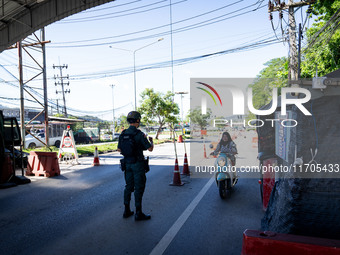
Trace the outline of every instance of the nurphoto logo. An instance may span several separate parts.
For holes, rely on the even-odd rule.
[[[281,115],[285,116],[287,112],[287,105],[295,105],[304,115],[308,116],[312,115],[302,104],[309,102],[311,95],[310,91],[304,88],[294,88],[291,87],[287,88],[281,88]],[[220,90],[224,93],[231,93],[233,105],[232,106],[232,111],[233,115],[245,115],[245,96],[241,88],[231,85],[219,85]],[[272,88],[272,103],[270,109],[262,110],[254,108],[253,101],[253,95],[252,88],[249,87],[247,90],[247,106],[249,111],[254,114],[263,116],[273,114],[277,108],[278,104],[278,88]],[[209,95],[213,101],[215,106],[217,105],[216,96],[219,101],[221,107],[223,106],[222,101],[220,95],[217,91],[213,86],[203,82],[196,82],[202,86],[196,88],[205,92],[205,94],[201,96],[201,110],[202,114],[207,114],[207,99],[206,95]],[[292,98],[294,94],[300,96]],[[300,98],[302,94],[304,97]]]

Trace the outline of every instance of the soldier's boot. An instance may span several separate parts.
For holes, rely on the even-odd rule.
[[[130,210],[130,205],[129,204],[125,204],[125,209],[123,214],[123,218],[127,218],[133,215],[134,213],[134,212]]]
[[[147,220],[151,219],[151,215],[147,214],[145,214],[142,212],[142,208],[140,207],[136,207],[135,221],[140,221]]]

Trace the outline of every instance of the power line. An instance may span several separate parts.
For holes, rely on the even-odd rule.
[[[270,37],[264,38],[253,43],[241,45],[237,47],[217,52],[210,53],[201,55],[174,60],[174,66],[182,65],[190,63],[197,61],[201,61],[207,58],[215,56],[220,56],[237,52],[244,51],[252,50],[260,48],[274,44],[283,42],[283,38],[278,39],[272,36]],[[133,67],[126,67],[124,68],[117,69],[113,71],[103,71],[91,73],[72,75],[72,79],[71,77],[70,80],[82,80],[97,79],[109,77],[125,75],[133,72]],[[171,62],[169,61],[160,62],[154,63],[147,65],[140,66],[136,68],[136,71],[140,71],[148,69],[164,68],[169,66]]]
[[[166,24],[164,25],[163,25],[147,29],[119,35],[106,37],[101,38],[97,38],[84,40],[67,42],[58,42],[53,44],[64,44],[71,43],[88,42],[102,40],[117,38],[135,34],[147,32],[162,28],[165,28],[169,26],[171,24]],[[239,1],[220,7],[211,11],[207,12],[197,15],[191,17],[172,23],[172,25],[178,24],[186,21],[190,20],[207,15],[208,14],[218,11],[227,7],[229,7],[239,2],[243,1],[245,0],[239,0]],[[228,12],[227,14],[224,15],[228,15]]]
[[[138,31],[131,32],[114,36],[99,38],[85,40],[65,42],[57,42],[52,45],[54,46],[48,46],[51,48],[59,48],[82,47],[100,46],[105,45],[123,43],[147,39],[169,35],[171,31],[160,32],[160,33],[128,39],[118,41],[114,41],[99,43],[90,44],[66,45],[67,44],[71,44],[89,42],[111,39],[129,36],[138,34],[148,32],[159,29],[169,27],[169,24],[163,25]],[[226,17],[257,5],[257,3],[250,5],[222,15],[202,21],[189,25],[174,29],[173,33],[179,33],[217,23],[230,19],[234,18],[262,9],[266,5],[259,6],[254,9],[243,12],[230,17]],[[245,0],[240,0],[224,6],[211,11],[207,12],[181,20],[173,23],[173,25],[177,24],[197,18],[225,8],[229,7]],[[65,44],[62,46],[58,46],[58,44]]]
[[[88,10],[83,11],[83,13],[97,12],[98,11],[106,10],[119,7],[131,4],[138,2],[140,2],[143,0],[136,0],[134,1],[122,4],[112,6],[108,7],[107,6],[103,8],[88,9]]]
[[[112,109],[99,111],[86,111],[78,109],[67,107],[68,111],[72,113],[91,114],[101,114],[108,113],[112,111]],[[26,85],[25,88],[27,88],[31,93],[40,98],[43,99],[43,95],[36,91],[32,88]],[[18,84],[14,84],[10,82],[6,81],[5,81],[1,78],[0,77],[0,81],[14,87],[18,88],[19,86]],[[0,97],[0,99],[6,100],[9,101],[19,101],[20,99],[21,98],[16,98]],[[48,101],[50,106],[54,109],[56,110],[57,109],[57,105],[54,101],[49,99]],[[131,103],[131,102],[127,104],[116,108],[114,109],[117,110],[117,111],[122,109],[132,104]],[[38,103],[36,100],[26,99],[27,98],[23,99],[28,102],[31,102],[35,104],[39,104]],[[19,104],[11,104],[16,106]]]
[[[94,16],[75,19],[67,19],[69,20],[58,22],[62,24],[72,23],[76,23],[94,21],[110,19],[128,16],[136,14],[143,13],[163,8],[168,6],[169,5],[164,5],[157,7],[152,8],[145,10],[133,12],[131,13],[123,14],[121,13],[127,12],[133,10],[140,9],[168,1],[169,0],[163,0],[158,2],[142,6],[143,7],[138,7],[127,10],[120,11],[111,13]],[[187,1],[188,0],[182,0],[180,1],[173,4],[173,5]],[[115,15],[113,14],[119,14],[117,15],[113,16]],[[110,17],[105,17],[105,16],[109,16]]]
[[[197,56],[178,59],[173,61],[175,66],[177,66],[203,60],[207,58],[220,56],[237,52],[251,50],[282,42],[282,39],[278,41],[276,38],[270,37],[251,44],[246,45],[226,50],[221,51]],[[93,79],[94,77],[99,78],[103,78],[116,76],[125,75],[133,72],[132,67],[128,68],[122,68],[112,71],[98,72],[90,74],[86,73],[87,74],[73,75],[72,79],[75,80]],[[163,61],[165,62],[160,62],[147,65],[140,66],[136,68],[136,71],[140,71],[144,70],[169,67],[172,61]]]

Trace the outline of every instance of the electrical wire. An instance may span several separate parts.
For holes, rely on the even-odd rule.
[[[237,47],[217,52],[191,57],[174,60],[174,66],[182,65],[194,62],[199,61],[215,56],[220,56],[237,52],[244,51],[252,50],[263,47],[282,42],[282,37],[279,41],[273,37],[268,37],[250,44],[241,45]],[[114,70],[89,73],[76,75],[72,75],[69,80],[84,80],[97,79],[115,76],[125,75],[134,72],[133,67],[125,67],[127,68],[122,68]],[[142,66],[136,66],[136,72],[148,69],[152,69],[169,67],[170,61],[163,61],[165,62],[160,62]],[[11,84],[10,83],[3,80],[3,83]],[[54,78],[48,78],[49,81]]]
[[[221,51],[197,56],[178,59],[173,61],[175,67],[176,66],[187,64],[198,61],[201,61],[208,58],[220,56],[237,52],[252,50],[267,46],[278,43],[281,43],[283,40],[279,41],[275,38],[271,37],[272,38],[266,38],[257,42],[239,47],[233,48],[226,50]],[[134,72],[133,68],[129,68],[123,68],[117,69],[113,71],[97,72],[91,74],[87,73],[86,74],[74,75],[69,79],[82,80],[96,77],[97,78],[104,78],[123,75],[128,74]],[[171,61],[163,61],[165,62],[160,62],[147,65],[139,66],[136,67],[136,72],[146,70],[152,69],[169,67],[171,65]]]
[[[220,56],[237,52],[252,50],[271,45],[277,43],[281,43],[282,39],[279,41],[273,37],[263,38],[263,39],[250,44],[248,44],[225,50],[192,57],[190,57],[174,60],[174,65],[177,66],[203,60],[212,57]],[[70,76],[70,80],[84,80],[105,78],[110,77],[124,75],[134,72],[134,69],[131,67],[125,67],[127,68],[122,68],[114,70],[90,73],[75,75]],[[169,67],[172,61],[165,61],[163,62],[159,62],[155,63],[136,67],[136,72],[148,69],[152,69]],[[53,79],[52,77],[48,79]]]
[[[134,1],[118,5],[111,6],[107,7],[107,6],[103,8],[88,9],[82,12],[83,13],[88,13],[100,11],[105,10],[105,11],[109,9],[115,8],[131,4],[138,2],[140,2],[143,0],[136,0]]]
[[[147,12],[152,10],[166,7],[168,5],[164,5],[160,7],[156,7],[149,9],[141,11],[134,12],[125,14],[121,14],[127,12],[134,10],[143,9],[143,8],[159,4],[160,3],[168,1],[169,0],[162,0],[160,1],[142,6],[133,8],[131,9],[118,11],[116,12],[109,13],[93,16],[89,16],[81,18],[72,19],[68,19],[59,23],[63,24],[72,23],[86,22],[93,21],[110,19],[114,18],[127,16],[140,13]],[[119,14],[115,16],[112,16],[116,14]],[[111,16],[109,17],[104,17],[106,16]],[[186,1],[188,0],[184,0],[182,1]]]
[[[123,43],[152,38],[168,35],[171,31],[167,31],[159,33],[146,36],[136,37],[131,39],[127,39],[118,41],[113,41],[101,43],[90,44],[68,45],[64,44],[71,44],[89,42],[111,39],[134,35],[168,27],[170,25],[168,24],[163,25],[138,31],[131,32],[114,36],[100,38],[90,39],[78,41],[60,42],[56,42],[51,45],[46,46],[52,48],[59,48],[80,47],[84,47],[99,46],[111,44]],[[225,17],[239,12],[243,10],[248,9],[256,4],[253,4],[246,7],[212,18],[189,25],[175,29],[172,33],[177,33],[199,28],[209,25],[224,21],[229,19],[237,17],[262,9],[265,5],[244,12],[230,17]],[[173,25],[177,24],[200,17],[230,6],[245,0],[240,0],[235,2],[208,12],[204,13],[188,18],[178,21],[173,23]],[[58,46],[59,44],[63,44],[63,46]]]
[[[280,40],[277,35],[276,32],[277,29],[280,23],[280,19],[276,28],[274,28],[273,20],[271,18],[271,24],[273,32],[274,32],[275,36],[278,40]]]
[[[124,17],[141,13],[144,13],[152,11],[163,8],[168,7],[168,4],[157,7],[154,7],[146,10],[131,12],[133,13],[121,14],[130,10],[121,11],[113,13],[104,14],[92,17],[81,18],[75,19],[70,19],[63,21],[58,22],[58,24],[65,24],[74,23],[89,22],[103,20],[112,19],[117,18]],[[167,0],[163,0],[161,1],[143,6],[144,7],[152,6],[153,5],[164,2],[169,1]],[[181,0],[181,1],[171,4],[173,5],[177,4],[188,1],[186,0]],[[136,9],[141,9],[141,7],[137,8],[133,8]],[[110,17],[105,17],[105,16],[109,16]],[[118,15],[113,15],[116,14]]]
[[[88,113],[93,114],[102,113],[100,114],[107,113],[108,113],[112,111],[112,109],[99,111],[86,111],[72,108],[68,107],[68,111],[76,113],[80,113],[84,114]],[[44,99],[43,95],[36,91],[35,90],[35,89],[30,87],[26,85],[25,88],[27,89],[33,94],[41,99]],[[58,106],[53,100],[49,99],[48,100],[49,107],[51,107],[54,109],[58,109]],[[21,99],[19,98],[14,98],[0,97],[0,99],[6,100],[9,101],[18,101]],[[35,100],[24,98],[25,101],[35,103],[33,104],[37,104],[39,103]],[[130,103],[114,109],[118,111],[130,105]],[[4,82],[14,87],[19,87],[19,85],[18,84],[14,84],[10,82]],[[2,80],[3,82],[3,79],[0,78],[0,82]]]
[[[78,41],[62,42],[57,42],[53,44],[67,44],[84,42],[88,42],[102,40],[111,39],[128,36],[131,35],[135,35],[135,34],[147,32],[162,28],[165,28],[169,26],[169,24],[165,24],[165,25],[155,27],[143,30],[137,31],[132,32],[124,34],[113,36],[98,38],[83,40]],[[236,2],[232,3],[207,12],[203,13],[172,23],[172,25],[178,24],[183,22],[187,21],[204,16],[206,15],[220,10],[231,6],[239,2],[243,1],[245,0],[239,0]],[[239,10],[243,10],[243,8],[239,9]],[[230,13],[228,13],[224,15],[228,15]]]

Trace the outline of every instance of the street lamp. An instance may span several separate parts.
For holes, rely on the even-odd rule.
[[[128,51],[133,53],[134,71],[134,110],[137,110],[137,99],[136,92],[136,52],[147,47],[152,45],[165,39],[163,38],[161,38],[156,41],[152,43],[146,45],[135,50],[129,50],[121,48],[118,48],[110,46],[108,47],[115,49],[121,50]]]
[[[157,41],[146,45],[133,51],[134,65],[134,89],[135,105],[135,112],[137,109],[136,92],[136,52],[147,47],[152,45],[158,42],[163,40],[165,38],[161,38],[157,40]]]
[[[115,121],[114,106],[114,89],[115,85],[110,85],[112,89],[112,100],[113,114],[113,132],[112,137],[114,137],[115,129]]]

